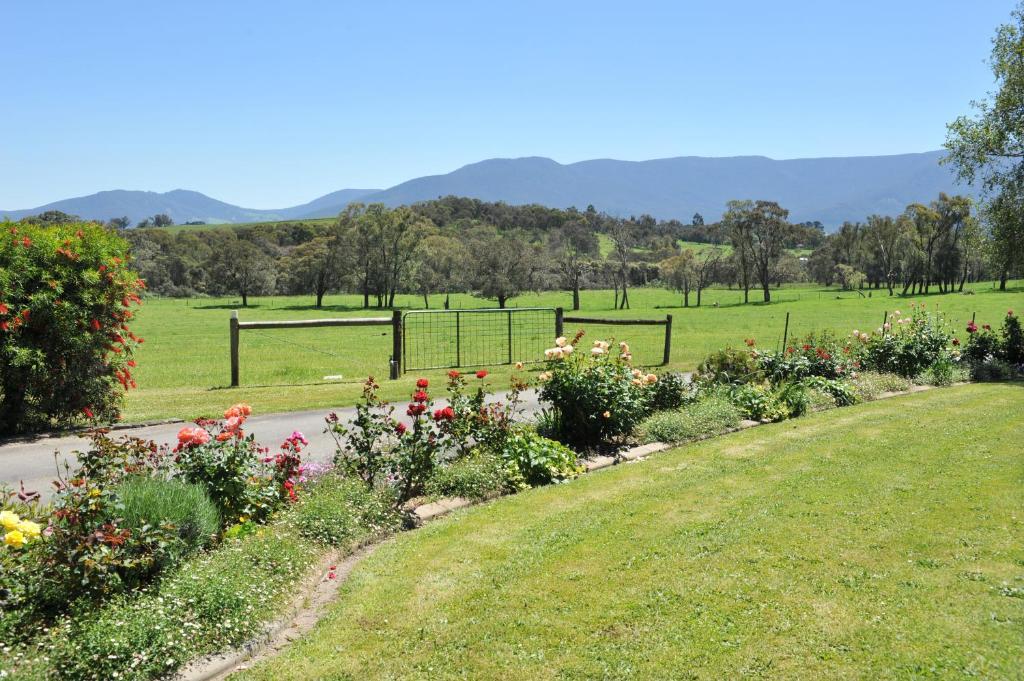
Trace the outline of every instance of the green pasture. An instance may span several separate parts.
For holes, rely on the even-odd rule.
[[[218,413],[226,405],[246,399],[260,412],[327,408],[352,404],[360,396],[362,379],[371,374],[379,379],[388,398],[400,398],[409,393],[416,374],[395,382],[386,380],[391,349],[390,327],[323,328],[288,330],[246,330],[241,333],[241,388],[229,389],[229,319],[232,310],[239,309],[241,320],[276,320],[363,316],[390,316],[390,310],[363,310],[358,295],[328,295],[323,310],[314,309],[311,297],[271,297],[250,299],[250,307],[243,310],[237,298],[149,299],[139,310],[133,329],[146,339],[138,354],[137,389],[128,394],[124,419],[129,422],[168,417],[190,418]],[[786,313],[790,313],[790,337],[823,328],[842,333],[879,327],[886,311],[906,310],[913,299],[943,312],[956,329],[962,328],[976,311],[979,322],[999,323],[1007,308],[1024,309],[1024,289],[1019,285],[1007,292],[996,292],[989,283],[974,285],[975,295],[952,294],[902,299],[874,290],[870,296],[805,286],[774,289],[772,304],[741,304],[742,292],[718,288],[704,292],[702,307],[683,309],[681,294],[654,288],[630,289],[631,310],[615,310],[612,291],[583,291],[581,315],[654,319],[673,315],[671,368],[693,370],[708,352],[752,337],[763,347],[776,347],[782,342]],[[664,327],[585,326],[585,344],[598,337],[629,341],[639,363],[655,364],[661,361]],[[571,296],[561,292],[521,295],[510,303],[519,307],[569,307]],[[493,302],[461,294],[452,296],[452,307],[476,308],[493,306]],[[404,294],[395,301],[403,309],[423,309],[423,298]],[[508,367],[493,367],[492,388],[503,389],[507,383]],[[433,296],[430,307],[442,307],[442,296]],[[580,325],[566,324],[566,335],[574,334]],[[422,373],[441,380],[444,370]],[[761,292],[751,291],[751,301],[759,300]],[[325,376],[342,376],[326,382]]]
[[[1024,428],[1024,384],[969,384],[837,410],[704,441],[586,476],[568,484],[536,489],[465,511],[389,541],[357,566],[324,618],[311,632],[271,659],[231,679],[833,679],[1020,679],[1024,646],[1024,526],[1020,435]]]

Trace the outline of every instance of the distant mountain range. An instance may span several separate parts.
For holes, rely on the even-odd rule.
[[[16,219],[48,210],[58,210],[85,218],[103,220],[127,215],[134,223],[158,213],[167,213],[178,223],[200,220],[209,223],[232,223],[299,219],[334,216],[352,201],[381,202],[393,206],[454,195],[518,204],[537,203],[558,208],[593,206],[619,217],[646,213],[662,219],[676,218],[687,223],[697,211],[708,221],[717,220],[729,199],[772,199],[789,209],[792,221],[817,220],[832,228],[847,220],[861,220],[871,214],[896,215],[909,203],[932,201],[940,192],[977,194],[971,187],[959,186],[950,167],[938,165],[944,151],[900,155],[779,160],[758,156],[718,158],[680,157],[636,162],[603,159],[561,164],[547,158],[490,159],[465,166],[447,174],[419,177],[387,189],[342,189],[299,206],[272,210],[241,208],[194,191],[176,190],[164,193],[117,190],[63,200],[30,209],[0,211],[0,218]]]

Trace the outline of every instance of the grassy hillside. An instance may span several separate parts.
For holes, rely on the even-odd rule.
[[[1020,624],[1024,556],[1019,435],[1024,428],[1024,384],[964,386],[878,402],[733,434],[588,476],[570,484],[538,489],[464,512],[388,542],[358,566],[328,614],[311,633],[269,661],[232,679],[444,679],[889,678],[1020,678],[1024,631]]]
[[[238,299],[152,299],[140,308],[134,329],[147,340],[138,354],[138,390],[128,393],[125,418],[129,421],[178,416],[188,418],[218,412],[226,404],[246,399],[262,412],[340,406],[353,403],[360,395],[360,383],[369,373],[385,379],[391,350],[390,328],[381,327],[243,331],[241,339],[241,388],[230,390],[228,328],[231,309],[241,308]],[[614,311],[612,291],[583,291],[582,314],[627,318],[663,318],[669,313],[674,316],[672,367],[692,370],[708,352],[753,337],[763,346],[773,347],[781,342],[787,312],[791,313],[790,336],[827,328],[845,334],[852,330],[879,327],[886,310],[908,309],[909,300],[877,295],[865,299],[857,294],[807,287],[788,287],[774,292],[774,303],[742,305],[740,291],[717,289],[706,292],[702,308],[681,309],[681,295],[660,289],[635,289],[631,291],[632,310]],[[322,310],[314,310],[308,297],[259,298],[240,314],[243,320],[390,315],[390,311],[363,311],[358,296],[329,295]],[[919,299],[947,313],[954,328],[962,328],[975,311],[981,320],[999,321],[1008,308],[1024,309],[1024,287],[1007,293],[992,292],[991,284],[977,285],[978,295],[936,295]],[[588,338],[611,337],[630,340],[637,361],[650,365],[661,361],[663,327],[618,327],[587,325]],[[569,306],[570,296],[557,292],[521,296],[511,302],[517,306]],[[400,381],[382,381],[386,395],[393,399],[408,396],[415,374]],[[465,295],[453,296],[452,307],[489,307],[494,303]],[[396,302],[404,309],[423,308],[422,298],[401,295]],[[502,388],[507,369],[495,368],[494,385]],[[342,382],[324,382],[324,377],[341,375]],[[441,307],[441,297],[432,299],[432,308]],[[444,371],[416,372],[441,377]],[[567,325],[567,333],[574,332],[579,325]]]

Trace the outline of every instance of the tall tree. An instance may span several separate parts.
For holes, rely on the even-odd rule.
[[[599,241],[596,235],[583,220],[572,220],[560,228],[550,231],[548,237],[548,249],[563,285],[572,291],[573,299],[573,310],[580,310],[580,290],[583,279],[592,267],[592,261],[599,255]]]
[[[1000,272],[1000,289],[1004,290],[1011,270],[1024,267],[1024,114],[1024,1],[1011,12],[1011,21],[998,27],[993,42],[989,63],[998,89],[982,100],[972,102],[977,116],[961,116],[947,126],[946,148],[950,152],[946,161],[954,164],[961,179],[971,183],[979,178],[987,200],[985,213],[993,243],[993,259]]]
[[[445,293],[445,308],[449,308],[449,296],[452,291],[460,289],[465,279],[465,270],[468,260],[463,243],[456,238],[440,234],[433,234],[426,237],[421,241],[416,260],[413,267],[413,281],[416,289],[423,297],[425,307],[429,308],[429,294],[441,292]]]
[[[628,291],[629,267],[632,251],[637,241],[637,230],[636,225],[629,221],[620,220],[614,226],[609,235],[613,242],[613,249],[609,258],[615,265],[614,270],[617,276],[618,286],[621,286],[621,297],[617,305],[618,309],[629,309]]]
[[[340,286],[350,268],[344,261],[345,251],[339,236],[317,236],[309,241],[295,247],[282,261],[281,269],[293,292],[312,293],[315,297],[315,307],[319,309],[323,304],[324,294]]]
[[[754,202],[749,200],[734,200],[728,202],[727,209],[723,215],[720,223],[733,248],[732,258],[737,279],[744,292],[744,303],[749,302],[749,293],[753,270],[754,256],[753,252],[752,215],[754,207]]]
[[[261,295],[272,291],[275,283],[274,274],[274,262],[271,257],[253,243],[231,235],[222,246],[213,250],[208,267],[211,273],[213,287],[216,292],[235,293],[241,297],[243,307],[248,307],[248,298],[253,295]]]

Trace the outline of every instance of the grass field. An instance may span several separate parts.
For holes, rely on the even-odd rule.
[[[710,440],[588,476],[566,485],[542,488],[466,511],[388,542],[358,566],[328,614],[311,633],[273,659],[233,679],[395,678],[642,679],[695,678],[1018,678],[1024,661],[1024,526],[1020,434],[1024,429],[1024,384],[988,384],[938,390],[820,414]]]
[[[334,407],[353,403],[360,395],[360,383],[368,373],[385,380],[391,348],[390,327],[373,327],[243,331],[241,338],[241,388],[230,389],[228,327],[231,309],[241,308],[238,299],[150,299],[141,307],[133,329],[147,340],[138,354],[138,389],[129,393],[124,418],[129,422],[168,417],[188,418],[219,413],[226,405],[246,399],[260,412]],[[681,295],[660,289],[637,288],[630,291],[632,310],[614,311],[611,291],[583,291],[581,314],[623,318],[663,318],[667,314],[674,315],[672,367],[692,370],[709,351],[753,337],[763,346],[774,347],[782,341],[786,312],[791,313],[790,336],[828,327],[841,332],[880,326],[885,310],[906,309],[910,301],[874,292],[871,298],[808,287],[789,287],[773,292],[774,303],[741,305],[741,292],[719,289],[705,291],[703,308],[681,309]],[[314,310],[308,297],[257,298],[239,314],[243,320],[360,316],[389,316],[390,311],[363,311],[358,296],[327,296],[324,309]],[[1008,307],[1024,309],[1024,287],[1005,293],[992,291],[991,284],[977,285],[977,295],[934,295],[917,299],[944,311],[958,329],[977,311],[979,321],[999,322]],[[589,338],[612,336],[630,341],[639,362],[653,365],[661,360],[664,327],[587,326]],[[526,294],[511,301],[513,306],[568,306],[567,293]],[[415,375],[396,381],[381,380],[388,398],[402,398],[410,392]],[[452,307],[485,308],[494,303],[465,295],[455,295]],[[423,308],[422,297],[400,295],[396,303],[404,309]],[[493,387],[503,388],[509,369],[495,366]],[[323,377],[341,375],[341,382],[325,382]],[[444,371],[418,372],[441,379]],[[434,297],[432,307],[441,307],[441,297]],[[567,325],[566,333],[574,332],[577,325]],[[760,295],[751,291],[752,301]]]

